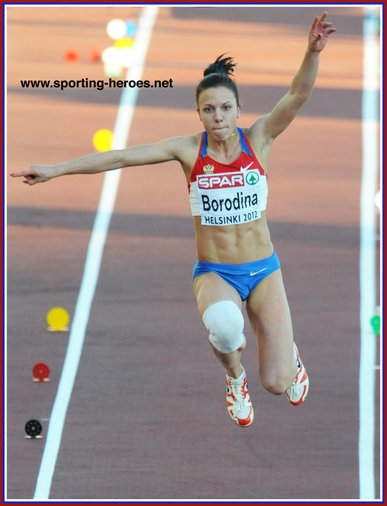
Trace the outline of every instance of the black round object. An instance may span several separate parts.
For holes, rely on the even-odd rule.
[[[25,430],[26,434],[32,438],[34,438],[42,433],[42,426],[40,422],[38,420],[32,419],[27,422],[25,426]]]

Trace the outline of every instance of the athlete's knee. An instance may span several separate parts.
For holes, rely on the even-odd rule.
[[[288,370],[275,370],[272,368],[271,370],[267,370],[264,372],[260,371],[261,381],[264,388],[269,392],[275,395],[280,395],[284,393],[289,387],[291,382]]]
[[[222,353],[231,353],[244,346],[245,338],[243,333],[244,325],[244,318],[242,313],[237,304],[231,301],[224,300],[213,304],[207,308],[202,317],[203,322],[209,332],[209,339],[211,343],[216,349]]]
[[[294,380],[297,373],[297,350],[293,347],[290,355],[275,363],[266,363],[260,366],[260,376],[262,384],[267,391],[276,395],[279,395],[285,392],[290,387]]]
[[[289,385],[285,386],[287,384],[280,379],[276,379],[278,380],[272,381],[262,380],[262,384],[265,389],[269,392],[275,395],[280,395],[284,393],[288,387]]]

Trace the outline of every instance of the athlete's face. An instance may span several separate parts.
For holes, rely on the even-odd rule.
[[[200,93],[198,100],[198,113],[205,129],[215,140],[222,141],[226,140],[235,133],[237,122],[240,112],[240,108],[237,104],[234,93],[229,89],[225,87],[217,87],[204,90]]]

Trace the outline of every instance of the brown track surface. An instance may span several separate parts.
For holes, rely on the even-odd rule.
[[[338,29],[323,54],[316,90],[294,123],[274,144],[271,160],[269,214],[273,241],[280,258],[293,316],[295,335],[311,380],[310,396],[301,408],[292,408],[284,397],[268,395],[258,381],[254,338],[248,329],[248,347],[243,359],[256,412],[255,424],[244,431],[233,425],[226,412],[224,374],[211,352],[204,329],[198,317],[191,285],[195,248],[184,177],[177,163],[123,170],[78,374],[67,417],[49,499],[357,499],[358,493],[359,248],[359,197],[361,164],[362,9],[330,7],[330,16]],[[103,175],[67,177],[31,188],[8,178],[8,462],[8,499],[32,499],[45,440],[25,440],[24,423],[31,418],[41,419],[46,432],[65,354],[68,333],[47,333],[45,315],[52,306],[63,306],[73,315]],[[229,52],[238,62],[237,74],[244,110],[239,124],[247,127],[258,115],[267,112],[286,89],[303,56],[308,26],[316,13],[316,8],[206,8],[160,7],[147,58],[144,79],[173,79],[174,89],[141,90],[128,144],[137,144],[202,130],[194,109],[193,90],[205,65],[220,53]],[[111,45],[104,26],[111,18],[138,16],[140,7],[8,7],[8,173],[39,163],[56,163],[92,152],[92,134],[101,127],[113,130],[119,96],[118,90],[22,90],[19,79],[104,79],[102,64],[88,61],[89,47]],[[42,360],[51,366],[51,381],[45,385],[31,382],[32,365]],[[80,51],[81,61],[75,65],[65,64],[62,54],[71,47]]]

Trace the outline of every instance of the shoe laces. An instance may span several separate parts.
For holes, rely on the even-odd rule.
[[[247,383],[247,379],[246,377],[241,381],[243,382],[234,382],[233,383],[231,379],[228,379],[228,384],[236,400],[245,404],[247,402],[246,397],[248,392],[247,391],[245,387],[246,387]]]

